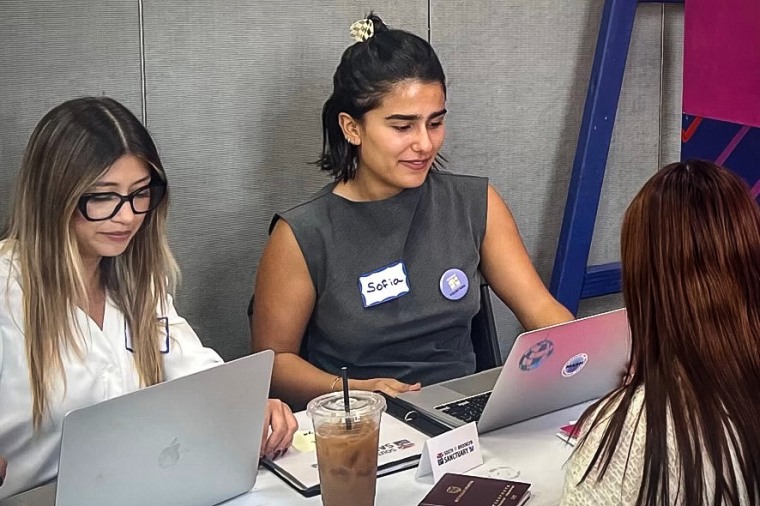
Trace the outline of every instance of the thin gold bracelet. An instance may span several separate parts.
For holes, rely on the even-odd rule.
[[[336,385],[341,379],[341,377],[340,376],[336,376],[336,377],[333,381],[330,387],[330,392],[334,391]]]

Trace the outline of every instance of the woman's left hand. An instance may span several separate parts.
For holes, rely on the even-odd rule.
[[[297,422],[289,406],[285,403],[277,399],[269,399],[267,403],[260,453],[261,457],[266,457],[273,460],[286,452],[291,445],[294,434],[298,427]]]

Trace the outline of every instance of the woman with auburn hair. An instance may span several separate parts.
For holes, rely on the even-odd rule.
[[[73,99],[54,108],[45,115],[32,134],[24,154],[8,229],[0,245],[0,455],[9,461],[0,499],[56,477],[62,420],[66,412],[222,363],[221,358],[212,350],[204,347],[187,322],[177,314],[169,294],[179,273],[166,239],[168,192],[167,177],[151,137],[141,123],[120,103],[105,97]],[[296,424],[288,408],[278,401],[270,401],[268,416],[275,430],[262,447],[269,454],[288,448]]]
[[[694,160],[665,166],[648,181],[630,205],[623,219],[621,249],[623,291],[631,332],[632,351],[628,382],[590,407],[578,422],[582,436],[569,462],[562,505],[616,504],[629,505],[760,505],[760,301],[760,212],[745,183],[736,175],[712,163]]]

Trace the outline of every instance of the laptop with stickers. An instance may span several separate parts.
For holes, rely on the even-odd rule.
[[[521,334],[516,340],[503,366],[460,378],[424,387],[419,391],[400,394],[394,401],[407,410],[403,418],[410,420],[422,416],[449,428],[455,428],[475,420],[479,432],[483,433],[599,397],[620,385],[630,352],[630,335],[625,308],[616,310]]]
[[[260,447],[274,355],[271,349],[71,412],[64,417],[57,481],[1,501],[0,506],[101,506],[111,504],[126,506],[162,505],[207,506],[219,503],[252,489],[257,475]]]

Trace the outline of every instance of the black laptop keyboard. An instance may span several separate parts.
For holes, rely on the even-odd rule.
[[[468,423],[474,421],[478,421],[480,418],[491,392],[481,394],[438,406],[435,409]]]

